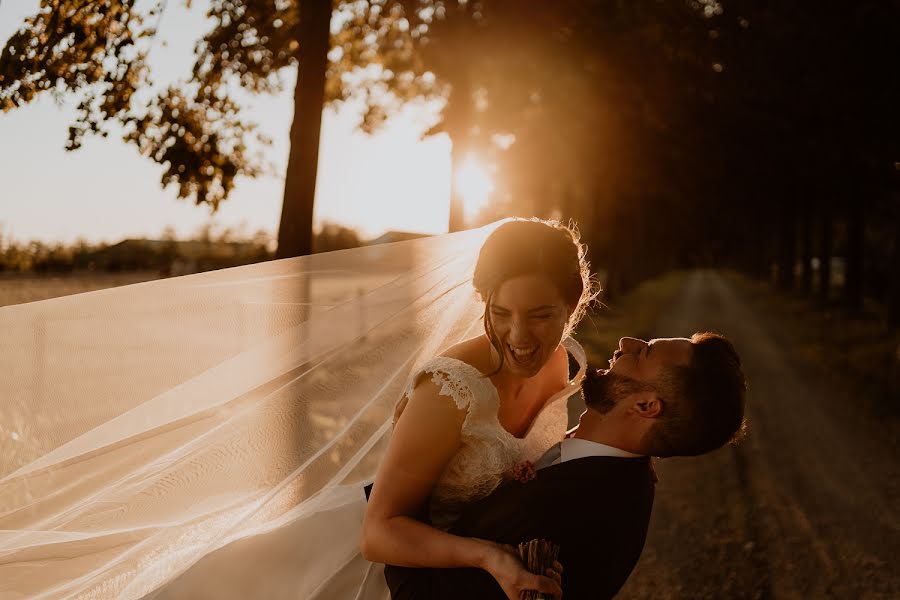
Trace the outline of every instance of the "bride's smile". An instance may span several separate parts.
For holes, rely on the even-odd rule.
[[[528,378],[536,376],[556,351],[563,337],[570,312],[557,288],[546,276],[539,274],[528,274],[510,278],[503,282],[492,296],[489,307],[489,319],[495,341],[504,351],[504,370],[517,377]]]

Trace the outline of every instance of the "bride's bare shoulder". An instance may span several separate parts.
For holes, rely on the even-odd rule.
[[[446,349],[440,355],[459,360],[468,364],[483,372],[489,369],[490,353],[490,343],[484,334],[458,343]]]

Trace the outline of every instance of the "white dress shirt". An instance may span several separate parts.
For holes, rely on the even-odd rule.
[[[643,456],[607,445],[580,438],[567,438],[561,441],[560,452],[560,459],[551,463],[554,464],[591,456],[600,456],[621,457],[626,458]]]

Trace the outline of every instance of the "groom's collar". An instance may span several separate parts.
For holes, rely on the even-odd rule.
[[[602,456],[628,458],[643,456],[641,455],[629,452],[615,447],[592,441],[580,438],[567,438],[562,441],[560,448],[561,452],[560,461],[565,462],[591,456]]]

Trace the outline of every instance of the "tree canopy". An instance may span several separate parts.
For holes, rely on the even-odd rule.
[[[292,146],[304,149],[289,166],[283,227],[312,222],[310,182],[315,172],[315,143],[299,134],[317,129],[322,103],[358,99],[366,106],[360,126],[373,131],[401,104],[417,97],[444,100],[441,120],[430,133],[448,132],[456,165],[471,151],[498,165],[494,211],[485,218],[525,213],[579,219],[595,253],[595,263],[633,281],[670,266],[729,262],[761,274],[775,266],[784,285],[791,287],[798,260],[806,287],[811,285],[811,254],[820,257],[819,283],[831,281],[831,255],[846,259],[847,290],[888,270],[898,260],[892,233],[897,224],[898,88],[890,75],[900,21],[897,3],[865,0],[848,4],[733,0],[556,0],[344,0],[299,3],[295,0],[209,0],[210,31],[197,43],[192,78],[161,89],[152,87],[146,52],[164,6],[163,2],[43,0],[40,9],[7,44],[0,55],[0,101],[8,111],[45,92],[80,94],[81,111],[69,134],[72,148],[90,133],[107,134],[111,123],[123,124],[126,138],[165,167],[163,182],[178,185],[180,194],[215,206],[227,197],[236,177],[261,173],[258,130],[243,119],[236,89],[266,94],[284,89],[291,70],[299,69]],[[451,212],[451,229],[460,226],[458,201]],[[293,192],[297,179],[307,183],[306,192]],[[316,20],[315,36],[302,31]],[[310,73],[322,70],[321,86]]]

